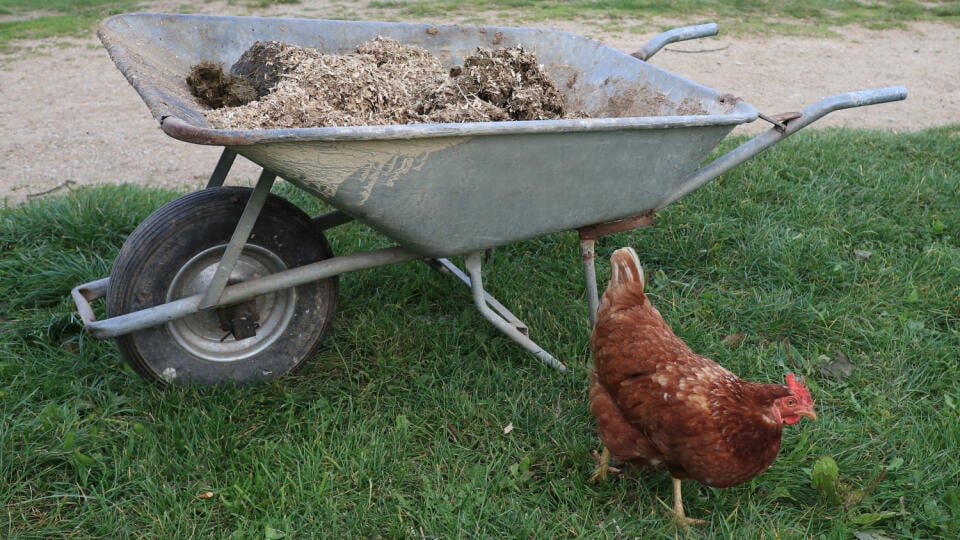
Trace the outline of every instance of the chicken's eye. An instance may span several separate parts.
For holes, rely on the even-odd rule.
[[[786,405],[789,407],[794,407],[797,405],[797,401],[793,398],[788,398],[786,401]]]

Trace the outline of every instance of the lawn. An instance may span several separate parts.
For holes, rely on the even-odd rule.
[[[474,311],[467,288],[417,262],[343,275],[341,305],[333,330],[306,368],[272,384],[248,387],[159,389],[132,374],[112,344],[85,337],[69,297],[71,286],[106,275],[126,235],[154,209],[178,194],[132,186],[103,186],[0,211],[0,535],[9,538],[306,538],[310,537],[459,538],[670,538],[687,536],[669,518],[670,481],[664,472],[629,471],[604,483],[588,483],[598,442],[587,404],[588,326],[576,235],[558,234],[501,248],[487,268],[487,285],[528,323],[536,340],[571,366],[564,375],[546,368],[495,331]],[[651,298],[689,345],[748,378],[774,382],[789,370],[808,378],[821,419],[787,428],[780,456],[769,471],[742,486],[721,490],[685,485],[687,513],[708,520],[689,537],[746,538],[956,538],[960,531],[960,226],[960,128],[898,134],[851,130],[804,131],[663,210],[653,227],[603,238],[598,247],[600,279],[607,275],[606,256],[622,244],[636,247],[651,279]],[[387,240],[362,226],[350,223],[329,235],[337,254],[388,245]],[[837,462],[837,487],[815,489],[811,475],[828,464]],[[321,204],[282,184],[275,190],[315,214]]]
[[[0,538],[702,538],[953,539],[960,536],[960,138],[960,125],[911,133],[833,129],[802,132],[658,213],[655,226],[607,237],[598,244],[598,274],[607,278],[606,256],[623,244],[637,248],[650,280],[650,296],[677,333],[694,348],[753,381],[780,381],[788,370],[807,377],[820,419],[787,428],[780,457],[765,474],[730,490],[685,484],[686,510],[708,524],[685,533],[669,518],[670,482],[667,473],[629,470],[607,482],[589,483],[599,443],[587,405],[589,324],[575,233],[557,234],[500,248],[485,268],[486,286],[529,324],[533,338],[569,365],[567,374],[546,368],[492,328],[474,311],[468,289],[418,261],[341,276],[340,308],[332,331],[305,369],[271,384],[243,387],[158,389],[128,369],[113,343],[86,336],[68,294],[74,285],[106,276],[125,237],[154,210],[182,193],[132,186],[103,185],[0,210]],[[102,16],[144,4],[125,0],[0,0],[0,52],[15,39],[88,34]],[[779,2],[776,24],[812,26],[810,20],[884,27],[906,20],[957,22],[956,2],[817,2]],[[507,7],[538,17],[592,16],[613,19],[637,9],[670,15],[662,2],[516,2]],[[338,255],[388,246],[386,238],[356,223],[333,230],[329,239]],[[705,2],[718,21],[755,26],[769,12],[770,2]],[[417,2],[371,2],[369,7],[410,19],[421,10],[463,9],[463,3],[430,0]],[[275,190],[314,215],[327,209],[281,181]],[[268,6],[271,0],[236,0],[236,6]],[[704,8],[683,2],[669,5],[682,11]],[[476,2],[471,9],[493,8],[491,2]]]

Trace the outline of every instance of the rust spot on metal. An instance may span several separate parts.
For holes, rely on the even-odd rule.
[[[592,243],[588,246],[582,245],[581,248],[581,257],[584,262],[589,263],[593,262],[595,259],[595,251]],[[585,239],[584,241],[588,242],[593,242],[593,239]]]
[[[798,112],[785,112],[769,116],[762,113],[757,114],[760,118],[774,125],[775,129],[782,134],[786,131],[787,125],[789,122],[802,116],[802,114]]]
[[[603,236],[631,230],[646,226],[654,225],[653,212],[648,213],[615,221],[586,226],[578,229],[579,235],[581,240],[589,240],[596,239]]]

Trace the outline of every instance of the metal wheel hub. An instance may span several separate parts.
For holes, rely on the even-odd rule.
[[[244,303],[203,312],[167,323],[166,328],[179,346],[194,356],[216,362],[231,362],[248,358],[267,348],[283,334],[294,315],[296,294],[292,288],[263,295]],[[192,295],[204,293],[212,279],[226,246],[225,244],[209,248],[196,255],[184,264],[173,278],[166,298],[168,302]],[[253,279],[287,269],[285,263],[271,251],[258,246],[247,244],[228,280],[232,284]]]

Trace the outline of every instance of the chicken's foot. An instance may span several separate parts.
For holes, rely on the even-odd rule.
[[[682,503],[681,488],[681,480],[671,476],[673,485],[674,503],[673,509],[677,520],[685,530],[689,525],[704,525],[708,521],[687,517],[686,518]]]
[[[611,453],[604,445],[602,454],[598,454],[595,449],[593,452],[593,457],[597,462],[597,466],[589,480],[591,483],[600,480],[606,481],[609,472],[619,473],[621,469],[610,466]]]

